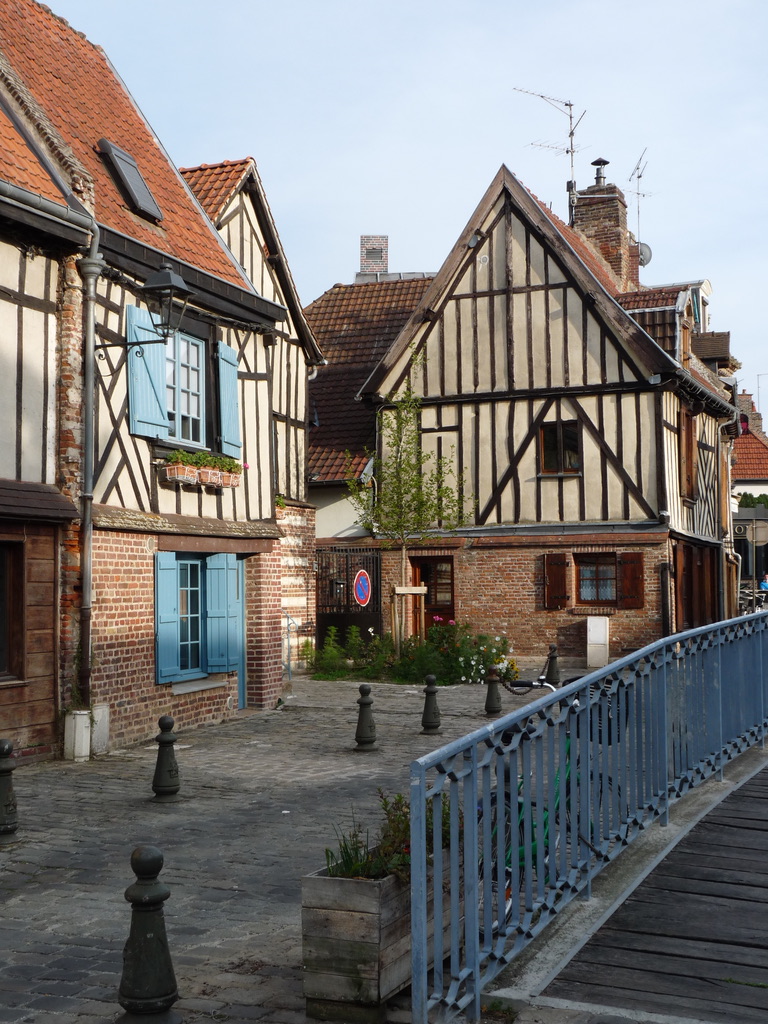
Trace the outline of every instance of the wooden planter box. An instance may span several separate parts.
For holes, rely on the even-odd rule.
[[[410,886],[393,876],[380,880],[331,878],[324,869],[302,878],[302,937],[306,1015],[317,1019],[378,1024],[386,1019],[386,1001],[411,983],[411,939]],[[433,926],[433,903],[429,900],[430,934]],[[447,891],[443,896],[447,921],[448,895]],[[449,949],[447,924],[445,949]]]

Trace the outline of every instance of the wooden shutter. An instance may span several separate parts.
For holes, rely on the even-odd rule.
[[[642,552],[625,552],[617,555],[619,592],[618,597],[618,607],[627,609],[644,607],[644,561]]]
[[[206,583],[206,619],[207,671],[212,672],[223,672],[236,670],[239,666],[241,652],[240,648],[242,605],[238,575],[239,571],[236,555],[229,553],[220,553],[208,556],[205,563]]]
[[[227,654],[228,639],[227,618],[227,555],[223,553],[208,556],[205,563],[206,658],[207,672],[223,672],[227,670],[228,661]]]
[[[178,602],[178,570],[176,556],[174,552],[157,552],[155,558],[155,612],[156,634],[156,682],[162,683],[178,677],[180,672]]]
[[[561,553],[544,554],[544,607],[548,609],[561,609],[567,607],[570,602],[570,574],[569,570],[570,562],[568,555]]]
[[[220,437],[220,446],[223,454],[237,458],[241,457],[241,443],[238,392],[237,365],[237,352],[220,342],[217,349],[219,387]]]
[[[150,437],[165,438],[169,436],[165,383],[166,377],[166,345],[159,342],[158,336],[152,327],[152,322],[148,311],[129,305],[126,311],[128,349],[129,428],[131,433]]]

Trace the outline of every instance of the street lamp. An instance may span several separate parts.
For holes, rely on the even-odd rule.
[[[181,275],[174,271],[170,263],[165,261],[158,271],[151,273],[140,290],[146,301],[155,330],[165,341],[174,334],[181,324],[189,299],[194,293],[188,288]]]

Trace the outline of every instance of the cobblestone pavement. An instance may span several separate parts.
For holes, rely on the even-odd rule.
[[[160,847],[166,860],[160,878],[172,889],[164,914],[181,999],[175,1007],[189,1024],[196,1021],[279,1024],[306,1024],[301,978],[300,877],[324,864],[324,848],[335,841],[334,826],[378,821],[377,787],[393,792],[407,789],[410,760],[486,723],[484,687],[442,687],[437,698],[443,723],[440,738],[420,735],[424,688],[375,683],[372,691],[377,748],[363,754],[355,748],[358,684],[294,678],[282,709],[245,713],[232,722],[179,734],[175,749],[181,777],[179,801],[157,805],[151,789],[157,744],[113,752],[86,763],[45,762],[16,768],[13,778],[19,809],[19,830],[0,847],[0,1024],[105,1024],[121,1014],[116,998],[131,913],[123,891],[134,879],[129,862],[131,851],[142,842]],[[525,701],[503,693],[505,713]],[[503,1010],[497,1019],[512,1019]]]

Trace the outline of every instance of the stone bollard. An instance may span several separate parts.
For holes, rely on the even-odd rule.
[[[500,680],[495,669],[491,669],[488,675],[486,682],[487,692],[485,704],[485,711],[487,715],[497,715],[501,713],[502,708],[499,684]]]
[[[118,992],[118,1002],[127,1011],[116,1023],[147,1019],[146,1015],[164,1015],[154,1019],[165,1024],[180,1024],[182,1016],[169,1010],[179,997],[165,929],[163,903],[170,895],[170,889],[157,879],[164,860],[162,852],[154,846],[143,845],[134,849],[129,862],[137,880],[125,890],[125,898],[132,906],[130,933],[123,951],[123,970]]]
[[[546,682],[556,687],[560,687],[560,673],[558,661],[558,654],[557,645],[550,643],[545,678]]]
[[[357,701],[359,709],[357,728],[355,738],[357,745],[356,750],[365,751],[373,749],[376,741],[376,733],[372,710],[373,700],[370,695],[371,687],[366,683],[359,686],[360,697]]]
[[[152,784],[152,788],[155,794],[155,799],[159,802],[168,802],[176,800],[180,787],[179,771],[175,755],[174,746],[177,738],[172,732],[174,720],[170,715],[164,715],[157,721],[161,731],[155,739],[158,744],[158,752],[156,766]]]
[[[437,689],[436,680],[434,675],[427,675],[425,678],[426,686],[424,691],[425,697],[423,713],[421,721],[422,727],[422,734],[435,734],[439,732],[440,728],[441,720],[439,708],[437,702]]]
[[[17,805],[12,778],[12,774],[16,766],[12,758],[13,742],[7,739],[0,739],[0,840],[13,834],[18,829]]]

